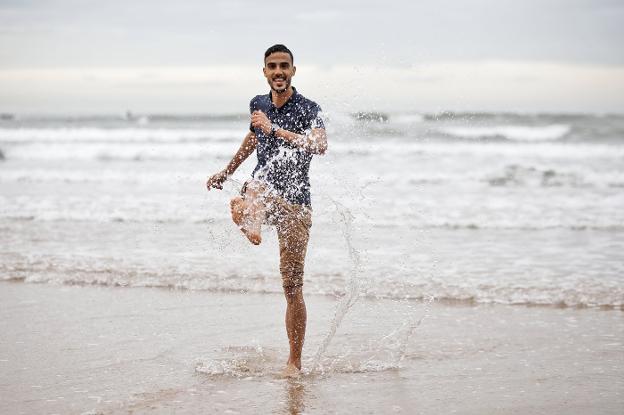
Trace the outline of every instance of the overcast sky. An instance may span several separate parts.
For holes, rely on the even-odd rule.
[[[116,113],[130,109],[136,112],[244,112],[251,97],[268,90],[261,73],[263,51],[273,43],[285,43],[293,50],[298,71],[293,83],[304,94],[334,110],[394,110],[399,111],[486,110],[624,112],[624,2],[611,0],[548,0],[326,1],[156,1],[0,0],[0,111],[23,113],[49,112]]]

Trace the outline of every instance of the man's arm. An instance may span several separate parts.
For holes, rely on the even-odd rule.
[[[275,136],[304,149],[313,154],[323,155],[327,149],[327,136],[324,128],[313,128],[308,135],[297,134],[293,132],[280,128],[275,132]],[[266,134],[271,134],[271,123],[266,114],[260,111],[255,111],[252,115],[251,121],[253,126],[261,129]]]
[[[255,135],[253,132],[249,132],[245,137],[240,147],[230,162],[225,169],[215,174],[208,179],[206,184],[209,191],[212,188],[222,189],[222,183],[226,180],[228,176],[232,175],[242,163],[244,161],[253,153],[257,145],[257,140]]]
[[[297,134],[281,128],[275,132],[275,136],[300,147],[313,154],[323,155],[327,149],[327,136],[324,128],[315,128],[311,130],[310,134],[306,135]]]

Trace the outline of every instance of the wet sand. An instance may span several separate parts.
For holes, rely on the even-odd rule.
[[[1,282],[0,287],[0,413],[14,414],[203,413],[284,413],[288,414],[415,413],[505,414],[510,413],[620,414],[624,405],[624,320],[621,310],[609,310],[487,305],[469,306],[434,303],[427,309],[423,303],[361,299],[348,313],[320,362],[321,370],[294,381],[275,376],[286,360],[287,344],[283,321],[285,302],[281,295],[90,286],[65,286]],[[309,322],[304,365],[308,368],[331,323],[338,299],[322,296],[307,296]],[[401,347],[410,327],[404,324],[417,321],[427,314],[410,336],[404,351]]]

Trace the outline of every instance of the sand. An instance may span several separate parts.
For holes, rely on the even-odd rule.
[[[469,414],[620,414],[624,407],[624,318],[620,310],[581,309],[492,305],[454,305],[434,303],[427,309],[422,303],[361,299],[345,318],[320,363],[323,371],[305,374],[300,380],[284,380],[275,376],[286,360],[287,343],[283,325],[284,299],[279,295],[117,287],[75,286],[2,282],[0,286],[0,414],[216,413],[243,414],[269,413],[304,414],[452,413]],[[308,368],[332,321],[337,299],[325,296],[307,296],[309,322],[304,361]],[[408,330],[404,323],[417,321],[427,314],[412,334],[403,353],[400,345]]]

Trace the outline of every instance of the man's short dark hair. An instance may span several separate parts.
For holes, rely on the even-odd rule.
[[[267,49],[265,53],[264,58],[266,61],[266,58],[270,55],[274,53],[280,52],[287,53],[291,56],[291,61],[294,65],[294,58],[292,53],[285,45],[281,44],[275,44]]]

